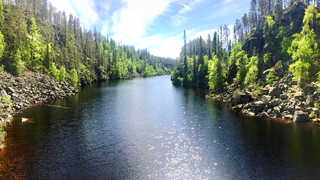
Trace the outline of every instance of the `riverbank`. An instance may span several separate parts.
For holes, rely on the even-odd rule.
[[[79,90],[78,88],[74,88],[71,83],[53,80],[50,76],[43,74],[28,71],[19,76],[14,76],[6,72],[0,72],[0,119],[1,125],[0,129],[2,136],[0,139],[0,145],[3,140],[5,135],[4,128],[11,120],[14,114],[18,112],[26,109],[34,105],[39,104],[45,103],[59,99],[76,94]]]
[[[241,89],[234,85],[229,85],[223,93],[219,94],[210,94],[208,97],[222,102],[235,111],[250,117],[257,117],[265,119],[278,119],[289,120],[295,122],[313,122],[320,123],[320,113],[319,109],[320,95],[316,83],[306,84],[301,88],[291,79],[293,78],[291,74],[286,74],[280,80],[268,85],[256,89],[252,88]]]

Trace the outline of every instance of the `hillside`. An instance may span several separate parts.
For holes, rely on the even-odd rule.
[[[319,105],[319,90],[320,74],[319,58],[320,16],[319,5],[308,2],[292,1],[287,4],[283,2],[273,3],[270,9],[261,9],[262,1],[251,0],[250,12],[237,21],[234,27],[234,37],[230,37],[230,30],[226,25],[221,27],[219,31],[214,33],[213,38],[209,35],[206,41],[201,37],[186,43],[181,52],[181,61],[172,74],[172,83],[178,86],[201,88],[210,90],[210,96],[224,102],[235,110],[247,115],[265,118],[275,118],[299,121],[319,121],[320,116]]]

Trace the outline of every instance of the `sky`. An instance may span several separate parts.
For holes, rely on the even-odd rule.
[[[222,25],[226,24],[231,27],[237,18],[241,18],[243,14],[249,11],[250,4],[250,0],[49,0],[58,11],[64,11],[68,14],[72,14],[80,19],[82,26],[88,29],[96,29],[106,36],[108,35],[114,39],[119,43],[128,45],[132,45],[140,49],[148,49],[152,54],[157,56],[175,58],[179,57],[180,51],[183,44],[183,31],[186,30],[187,34],[187,42],[201,36],[206,39],[209,33],[211,34]]]

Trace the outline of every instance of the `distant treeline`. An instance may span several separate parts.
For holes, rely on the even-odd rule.
[[[73,82],[75,86],[81,84],[87,84],[96,80],[119,79],[138,75],[145,76],[150,76],[168,73],[175,63],[170,59],[157,57],[152,55],[146,50],[136,50],[131,46],[119,45],[112,39],[104,36],[100,33],[96,31],[87,30],[81,27],[80,20],[71,14],[67,17],[66,12],[57,12],[55,8],[46,0],[0,0],[0,69],[4,69],[13,74],[18,75],[26,70],[47,73],[59,80],[69,80]]]
[[[185,34],[185,44],[181,52],[181,60],[172,74],[173,84],[188,87],[208,88],[214,92],[222,92],[227,85],[234,84],[243,88],[255,88],[272,83],[282,76],[271,69],[280,63],[289,65],[283,67],[283,71],[291,72],[299,85],[310,82],[320,82],[320,67],[319,63],[320,55],[320,10],[320,1],[284,0],[251,0],[251,5],[250,12],[241,17],[240,20],[236,20],[232,33],[227,25],[221,26],[221,28],[205,40],[201,37],[187,43]]]

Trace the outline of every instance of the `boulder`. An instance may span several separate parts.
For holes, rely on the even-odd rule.
[[[251,108],[255,114],[258,114],[262,112],[262,111],[266,109],[266,104],[262,101],[257,101],[253,103]]]
[[[261,98],[262,101],[266,103],[269,103],[271,101],[272,97],[268,95],[263,95]]]
[[[271,87],[269,91],[269,94],[270,96],[280,98],[281,93],[282,95],[282,90],[278,87]]]
[[[294,115],[293,120],[295,122],[305,122],[309,121],[309,117],[308,113],[301,111],[296,111]]]
[[[233,95],[231,99],[231,103],[233,107],[234,106],[240,104],[245,104],[251,101],[252,101],[252,97],[247,93],[243,92],[239,90],[236,90],[233,94]]]
[[[12,93],[16,92],[15,91],[12,87],[8,87],[7,90]]]

